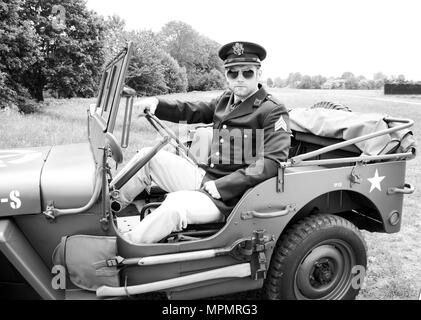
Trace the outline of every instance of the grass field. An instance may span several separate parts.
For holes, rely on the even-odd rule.
[[[421,216],[420,209],[421,197],[419,191],[421,187],[421,159],[419,157],[408,162],[406,181],[415,185],[417,191],[413,195],[405,196],[403,221],[401,231],[396,234],[384,234],[363,232],[368,245],[369,262],[365,287],[361,292],[357,299],[417,299],[421,288]],[[12,110],[0,111],[0,149],[74,143],[85,141],[87,136],[86,121],[86,110],[95,99],[72,99],[70,100],[47,100],[39,114],[23,116]],[[312,90],[272,89],[271,93],[289,108],[300,107],[308,107],[319,101],[331,101],[348,105],[353,111],[385,113],[395,117],[411,118],[415,120],[414,133],[420,146],[421,118],[421,96],[384,96],[381,91]],[[132,155],[136,149],[146,145],[152,145],[158,137],[146,124],[145,119],[138,119],[133,127],[131,135],[131,147],[127,151],[128,156]],[[170,99],[207,100],[217,96],[220,92],[193,92],[186,94],[175,94],[167,97]],[[250,293],[240,298],[253,298],[255,293]],[[231,295],[229,299],[235,299],[236,295]]]

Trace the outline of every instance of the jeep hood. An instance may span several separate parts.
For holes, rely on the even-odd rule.
[[[47,202],[52,201],[57,208],[76,208],[82,206],[88,202],[92,195],[95,181],[95,164],[89,143],[74,144],[35,148],[0,150],[0,217],[21,214],[38,214],[44,210]]]
[[[28,148],[4,150],[0,150],[0,216],[14,215],[26,213],[38,213],[41,211],[40,194],[40,176],[45,162],[52,147],[41,147],[39,148]]]

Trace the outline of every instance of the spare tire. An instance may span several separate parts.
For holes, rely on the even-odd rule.
[[[349,107],[345,106],[345,105],[327,101],[322,101],[313,105],[310,109],[320,108],[329,109],[340,110],[349,112],[353,112],[352,111]]]

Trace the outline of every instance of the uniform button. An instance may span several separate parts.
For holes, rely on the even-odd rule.
[[[215,154],[216,156],[220,156],[218,155],[221,153],[217,152]]]
[[[224,139],[220,139],[220,143],[223,143],[224,141]]]
[[[244,138],[247,138],[247,135],[244,135]]]
[[[224,124],[222,128],[225,129],[228,127],[225,125]]]
[[[213,168],[214,166],[213,162],[212,164],[211,162],[210,167]]]

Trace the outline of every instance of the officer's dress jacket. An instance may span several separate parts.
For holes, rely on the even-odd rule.
[[[202,182],[201,191],[208,195],[223,214],[227,216],[245,192],[250,188],[261,182],[277,175],[279,162],[287,159],[290,142],[290,136],[289,117],[286,108],[267,93],[263,87],[259,84],[259,90],[242,102],[233,111],[229,108],[233,101],[233,94],[229,91],[224,92],[220,97],[208,102],[191,102],[169,101],[160,99],[155,114],[160,119],[174,122],[185,121],[189,124],[196,123],[213,124],[213,136],[211,150],[208,163],[202,166],[207,172]],[[215,199],[203,190],[203,184],[208,180],[213,180],[221,196],[220,200]]]

